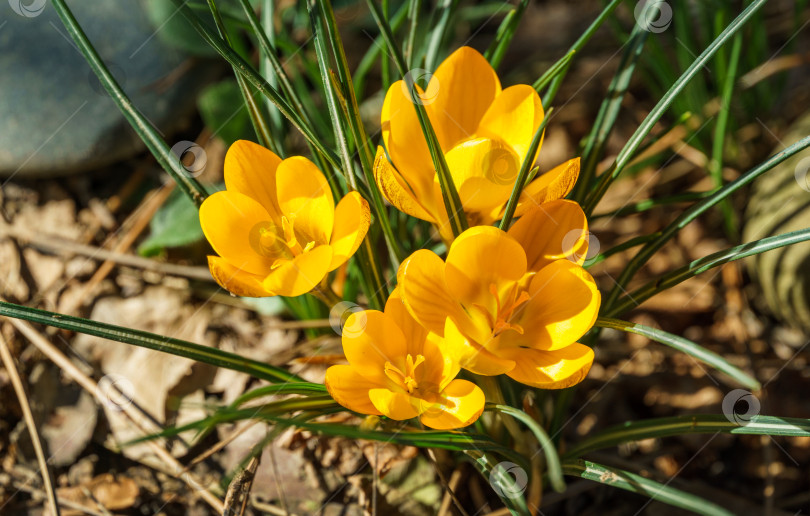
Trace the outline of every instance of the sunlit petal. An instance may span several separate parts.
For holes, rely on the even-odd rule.
[[[544,112],[540,97],[534,88],[530,85],[520,84],[505,89],[497,96],[484,115],[476,132],[477,136],[500,139],[508,143],[518,157],[519,163],[525,159],[534,135],[544,118]],[[530,158],[532,164],[537,159],[537,153]]]
[[[369,227],[371,219],[369,206],[366,200],[356,192],[349,192],[338,204],[335,210],[334,225],[330,245],[333,251],[331,263],[329,267],[330,272],[344,263],[356,252],[365,237]]]
[[[485,404],[485,397],[483,391],[473,383],[462,379],[456,379],[447,386],[442,393],[442,402],[432,407],[420,416],[420,421],[426,426],[440,430],[446,430],[465,427],[475,422],[483,411]]]
[[[409,395],[401,392],[393,392],[385,388],[377,388],[369,390],[368,395],[375,408],[384,415],[395,420],[405,420],[413,418],[419,415],[420,411],[420,402]]]
[[[251,274],[235,267],[222,258],[215,256],[208,256],[208,263],[211,274],[215,280],[221,287],[238,296],[247,297],[264,297],[271,296],[274,294],[265,290],[263,284],[263,276]]]
[[[308,292],[321,282],[327,273],[332,256],[332,249],[327,245],[320,245],[294,258],[279,265],[268,274],[263,283],[265,289],[279,295],[290,297],[298,296]]]
[[[527,255],[528,271],[538,271],[553,261],[561,259],[568,259],[579,264],[585,263],[588,247],[588,227],[585,213],[576,202],[565,200],[555,200],[536,206],[528,211],[509,229],[508,234],[521,244]]]
[[[278,205],[276,189],[276,171],[281,160],[276,154],[262,146],[246,140],[237,140],[227,151],[224,164],[224,176],[225,186],[228,191],[237,192],[249,196],[261,204],[275,220],[281,219],[281,213]]]
[[[369,397],[369,391],[380,386],[357,373],[351,365],[336,365],[328,368],[325,377],[325,385],[330,395],[341,405],[355,412],[372,415],[381,415],[381,412],[377,410]]]
[[[506,352],[516,363],[516,367],[506,374],[517,381],[524,384],[543,389],[560,389],[570,387],[577,384],[585,378],[593,362],[594,354],[592,349],[579,343],[574,343],[564,348],[554,351],[545,351],[523,348],[514,348]]]
[[[532,207],[550,201],[564,198],[573,188],[578,178],[580,167],[580,158],[575,158],[558,166],[534,180],[524,188],[516,208],[515,216],[520,216]]]
[[[301,243],[302,246],[314,240],[317,244],[327,244],[330,240],[333,227],[335,207],[330,187],[322,172],[309,159],[299,156],[295,156],[286,159],[279,164],[276,174],[276,183],[280,208],[284,216],[293,216],[295,230],[303,234],[306,241]]]

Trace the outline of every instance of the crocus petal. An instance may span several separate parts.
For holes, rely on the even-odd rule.
[[[588,228],[585,214],[578,203],[568,200],[555,200],[535,207],[526,212],[509,230],[508,234],[521,244],[526,253],[528,271],[538,271],[553,261],[560,259],[568,259],[581,265],[585,261],[588,248]]]
[[[378,147],[374,165],[374,175],[376,183],[387,200],[399,210],[414,217],[431,222],[436,222],[426,206],[433,203],[424,197],[420,199],[401,174],[388,160],[382,147]],[[429,197],[432,199],[432,192]]]
[[[375,408],[369,397],[369,391],[380,386],[368,380],[357,372],[351,365],[336,365],[328,368],[325,377],[325,385],[332,398],[341,405],[355,412],[372,415],[381,415],[380,411]]]
[[[490,289],[491,285],[499,286],[509,282],[514,282],[522,278],[526,272],[526,255],[519,243],[505,232],[491,226],[477,226],[464,231],[452,244],[447,256],[444,276],[448,291],[453,298],[458,300],[469,310],[475,305],[479,305],[493,312],[496,306],[496,301]]]
[[[473,383],[462,379],[458,379],[451,382],[442,392],[443,402],[432,407],[420,416],[420,420],[424,425],[437,430],[446,430],[465,427],[475,422],[484,410],[485,398],[483,391]]]
[[[356,192],[349,192],[338,204],[335,210],[334,225],[330,245],[333,252],[332,261],[329,267],[330,271],[337,268],[348,260],[357,250],[365,237],[369,227],[371,218],[369,206],[366,200]]]
[[[390,362],[397,367],[401,367],[407,354],[407,345],[403,334],[393,318],[387,317],[384,313],[374,310],[366,310],[351,314],[344,324],[342,339],[343,350],[347,359],[359,374],[381,386],[390,383],[385,373],[385,363]]]
[[[461,307],[447,292],[444,276],[444,262],[434,253],[428,250],[418,250],[401,263],[398,273],[398,288],[401,297],[406,307],[411,314],[419,323],[430,331],[443,335],[446,317],[465,317]]]
[[[302,233],[319,244],[327,244],[330,240],[333,228],[335,208],[334,201],[330,187],[322,172],[309,159],[299,156],[295,156],[286,159],[279,164],[276,174],[276,183],[280,208],[285,216],[295,215],[294,226],[296,231]],[[299,242],[303,247],[310,242]]]
[[[327,245],[320,245],[294,258],[283,263],[269,273],[263,282],[265,289],[279,295],[287,297],[295,297],[306,293],[310,291],[323,280],[327,273],[332,256],[332,249]]]
[[[592,349],[579,343],[574,343],[557,351],[543,351],[525,348],[513,348],[506,352],[516,363],[516,367],[506,374],[520,383],[543,389],[560,389],[570,387],[578,383],[585,378],[593,362],[594,354]]]
[[[419,407],[420,403],[417,399],[413,399],[409,394],[401,392],[393,392],[385,388],[376,388],[370,390],[368,395],[375,408],[384,415],[394,420],[405,420],[413,418],[419,415],[420,411]]]
[[[515,216],[520,216],[533,206],[554,200],[564,198],[573,188],[577,180],[580,168],[580,158],[575,158],[558,166],[537,178],[524,188],[515,211]]]
[[[263,276],[251,274],[235,267],[222,258],[215,256],[208,256],[208,263],[211,274],[215,280],[221,287],[238,296],[247,297],[266,297],[274,295],[272,292],[268,292],[264,287],[262,282]]]
[[[398,286],[391,294],[386,303],[384,312],[387,317],[391,318],[402,332],[406,343],[407,349],[406,353],[416,356],[418,354],[424,354],[423,350],[425,340],[428,334],[428,330],[418,323],[408,311],[403,302],[400,295],[400,290]]]
[[[519,171],[519,158],[510,147],[496,139],[476,138],[459,144],[446,154],[446,160],[465,212],[490,212],[496,207],[505,203],[512,190]]]
[[[529,287],[530,299],[518,316],[518,323],[524,328],[524,334],[519,336],[515,333],[512,342],[518,342],[536,349],[549,351],[563,348],[573,343],[588,331],[593,325],[598,314],[601,298],[592,276],[582,267],[567,260],[558,260],[541,269],[534,277]],[[505,332],[501,337],[509,337]]]
[[[514,368],[515,364],[512,360],[501,358],[480,345],[471,341],[461,333],[453,321],[448,318],[441,347],[457,361],[461,367],[475,374],[486,376],[494,376],[506,373]]]
[[[501,140],[509,144],[514,152],[518,157],[518,164],[526,158],[533,137],[545,116],[540,97],[534,88],[529,85],[521,84],[504,89],[495,99],[484,115],[476,131],[476,135]],[[537,153],[530,158],[532,164],[536,161]]]
[[[246,140],[237,140],[227,151],[224,164],[224,178],[226,189],[244,194],[254,199],[261,204],[277,222],[282,215],[278,205],[276,189],[276,171],[281,159],[276,154],[262,146]]]
[[[427,101],[425,106],[443,150],[447,152],[460,141],[473,136],[484,114],[501,90],[500,82],[494,69],[480,53],[469,47],[461,47],[440,64],[427,86],[426,92],[435,92],[435,96]]]
[[[423,199],[425,195],[429,194],[435,173],[432,159],[413,104],[410,97],[406,95],[407,88],[403,81],[396,81],[388,90],[383,104],[381,118],[381,130],[386,149],[394,165],[417,199]]]
[[[209,196],[200,207],[199,214],[201,226],[205,236],[217,253],[232,265],[250,273],[264,276],[270,272],[274,257],[262,256],[259,244],[258,229],[268,224],[271,218],[266,209],[254,199],[238,192],[222,191]]]

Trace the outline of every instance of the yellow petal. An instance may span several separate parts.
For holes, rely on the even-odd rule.
[[[443,392],[443,402],[432,407],[420,416],[420,420],[424,425],[437,430],[446,430],[465,427],[475,422],[484,410],[485,398],[483,391],[473,383],[462,379],[458,379],[451,382]]]
[[[554,200],[564,198],[573,188],[577,180],[580,168],[580,158],[575,158],[558,166],[534,180],[524,188],[516,208],[515,216],[520,216],[532,207]]]
[[[388,385],[388,378],[385,374],[385,363],[390,362],[399,368],[404,361],[407,354],[407,346],[402,332],[393,318],[387,316],[383,313],[375,310],[366,310],[359,312],[352,313],[346,321],[342,337],[343,350],[347,359],[357,372],[369,380],[381,385]]]
[[[309,159],[299,156],[284,159],[278,167],[276,177],[276,183],[280,208],[284,216],[295,215],[294,226],[296,231],[304,234],[307,241],[301,243],[302,247],[313,240],[318,244],[327,244],[330,240],[333,228],[335,208],[333,196],[328,183],[322,172]]]
[[[254,199],[262,205],[275,220],[280,219],[281,213],[278,204],[276,190],[276,171],[281,160],[276,154],[262,146],[246,140],[237,140],[227,151],[224,164],[224,179],[227,190],[241,193]]]
[[[215,256],[208,256],[208,263],[211,274],[215,280],[221,287],[238,296],[247,297],[266,297],[274,295],[273,293],[265,290],[262,282],[263,276],[251,274],[235,267],[222,258]]]
[[[252,198],[237,192],[224,191],[214,193],[205,200],[199,210],[200,222],[204,234],[216,252],[230,264],[249,273],[264,276],[270,272],[274,258],[262,255],[257,231],[270,221],[270,216],[265,208]]]
[[[447,292],[444,276],[444,262],[434,253],[428,250],[418,250],[401,263],[398,273],[398,289],[403,302],[410,313],[419,323],[430,331],[443,335],[446,317],[464,317],[461,307]]]
[[[601,296],[591,275],[582,267],[567,260],[558,260],[541,269],[534,277],[529,287],[530,299],[518,316],[517,322],[524,330],[524,334],[511,340],[536,349],[545,350],[556,350],[574,343],[592,327],[597,317],[601,300]]]
[[[433,205],[431,192],[429,200],[424,197],[420,199],[400,173],[388,160],[382,147],[378,147],[374,165],[374,175],[376,183],[386,199],[400,211],[420,219],[432,222],[435,220],[425,205]]]
[[[327,273],[332,256],[332,249],[327,245],[320,245],[282,264],[268,274],[263,283],[265,289],[279,295],[287,297],[295,297],[306,293],[310,291],[323,280]]]
[[[447,153],[446,160],[465,212],[479,212],[488,213],[508,200],[518,175],[520,158],[506,145],[499,140],[486,138],[476,138],[459,144]]]
[[[369,206],[366,200],[356,192],[349,192],[338,204],[335,210],[334,225],[330,245],[333,251],[332,260],[328,270],[334,270],[347,261],[357,250],[365,237],[369,227],[371,218]]]
[[[469,310],[476,304],[485,307],[491,311],[496,310],[496,300],[490,289],[492,284],[499,289],[507,283],[518,281],[526,272],[526,256],[520,244],[505,232],[491,226],[477,226],[464,231],[452,244],[448,253],[444,275],[448,291],[453,298],[459,301]]]
[[[586,217],[580,206],[575,202],[567,200],[554,200],[535,207],[526,212],[509,230],[508,234],[521,244],[526,253],[528,271],[538,271],[553,261],[560,259],[567,259],[581,265],[585,261],[588,248],[588,227]]]
[[[332,398],[341,405],[355,412],[372,415],[382,415],[372,403],[369,397],[369,390],[380,387],[357,373],[353,367],[348,365],[336,365],[328,368],[325,377],[325,385]]]
[[[460,362],[461,367],[475,374],[486,376],[494,376],[506,373],[515,367],[515,363],[511,360],[501,358],[480,345],[471,341],[461,333],[453,321],[448,318],[441,347]]]
[[[375,408],[384,415],[394,420],[405,420],[413,418],[419,415],[420,411],[420,404],[418,400],[403,392],[393,392],[385,388],[377,388],[369,390],[369,396]]]
[[[520,383],[543,389],[560,389],[570,387],[577,384],[585,378],[593,362],[594,354],[592,349],[579,343],[574,343],[557,351],[543,351],[525,348],[514,348],[507,353],[515,361],[516,367],[506,374]]]
[[[508,87],[499,94],[484,115],[476,131],[477,136],[499,139],[509,144],[521,163],[526,157],[532,140],[544,117],[544,112],[540,97],[534,88],[529,85],[522,84]],[[532,165],[536,161],[537,153],[530,158]]]
[[[398,81],[391,85],[384,100],[381,117],[381,130],[386,149],[393,165],[398,170],[417,199],[422,200],[426,194],[429,194],[435,173],[433,163],[414,106],[409,97],[405,94],[403,81]]]
[[[460,141],[474,136],[476,130],[487,109],[501,91],[501,85],[496,73],[486,59],[477,51],[469,47],[461,47],[440,64],[427,86],[427,92],[436,92],[435,99],[425,106],[443,150],[447,152]]]
[[[391,294],[386,303],[384,312],[387,317],[391,318],[402,332],[405,340],[407,349],[406,353],[410,353],[413,357],[419,354],[423,354],[424,343],[428,334],[428,330],[418,323],[408,311],[403,302],[400,295],[399,286]]]

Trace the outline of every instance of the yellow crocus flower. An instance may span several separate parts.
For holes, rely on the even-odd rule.
[[[452,239],[436,172],[412,102],[422,102],[434,128],[470,225],[487,225],[500,218],[534,134],[545,116],[539,95],[530,85],[521,84],[502,89],[497,74],[481,54],[469,47],[461,47],[440,65],[424,90],[413,93],[413,79],[395,82],[388,90],[382,110],[382,135],[388,157],[382,147],[378,148],[374,166],[375,180],[388,201],[402,211],[436,225],[446,240]],[[579,157],[557,167],[526,185],[514,216],[521,216],[529,207],[565,197],[576,181],[579,171]]]
[[[521,383],[545,389],[565,388],[577,383],[585,377],[593,361],[594,351],[576,341],[593,326],[600,306],[600,294],[592,277],[582,266],[587,248],[587,223],[581,208],[572,201],[556,200],[530,210],[507,233],[491,226],[474,227],[462,233],[451,245],[446,260],[427,250],[417,251],[402,263],[398,275],[398,288],[405,305],[418,322],[428,330],[443,336],[445,349],[460,360],[462,367],[476,374],[487,375],[506,374]]]
[[[251,142],[241,140],[234,143],[227,152],[224,167],[225,191],[215,193],[206,199],[200,208],[200,221],[204,234],[219,256],[208,256],[209,268],[215,280],[224,288],[237,295],[250,297],[283,296],[297,296],[310,291],[322,281],[328,273],[345,263],[356,251],[366,234],[370,223],[369,204],[356,192],[349,193],[336,206],[329,186],[323,173],[307,158],[295,156],[282,160],[270,150]]]
[[[418,417],[425,426],[436,429],[451,429],[464,427],[476,421],[484,409],[485,400],[483,391],[471,382],[455,378],[460,369],[459,362],[442,347],[438,337],[417,324],[405,308],[396,289],[386,304],[384,312],[372,310],[353,313],[346,321],[342,338],[343,350],[350,365],[334,365],[326,371],[325,383],[330,395],[341,405],[355,412],[372,415],[384,415],[395,420],[405,420]]]

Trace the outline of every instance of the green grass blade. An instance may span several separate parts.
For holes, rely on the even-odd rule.
[[[787,436],[810,437],[810,420],[804,419],[757,415],[745,417],[746,421],[736,422],[735,415],[711,414],[699,414],[635,421],[613,426],[585,439],[573,447],[565,454],[565,458],[577,458],[592,451],[613,447],[620,444],[654,438],[659,438],[689,434],[721,433],[751,435]]]
[[[517,30],[519,24],[529,3],[529,0],[520,0],[520,3],[508,13],[497,30],[495,38],[485,53],[484,56],[490,63],[495,70],[497,70]]]
[[[382,36],[377,36],[364,55],[354,72],[353,79],[355,94],[358,98],[363,98],[365,90],[366,80],[373,66],[385,47]],[[402,25],[407,18],[409,10],[409,4],[404,3],[391,19],[390,24],[392,31],[396,32]],[[383,83],[383,91],[387,90],[388,83]],[[381,61],[388,62],[387,54]]]
[[[749,184],[761,175],[797,153],[810,146],[810,136],[802,139],[780,152],[774,155],[706,198],[691,207],[665,228],[657,239],[645,245],[627,264],[616,280],[616,284],[603,302],[607,315],[611,316],[621,312],[614,309],[613,305],[621,293],[637,271],[670,239],[680,230],[712,207],[743,187]]]
[[[340,160],[335,152],[325,146],[309,124],[296,112],[283,96],[264,79],[255,69],[224,42],[221,38],[214,34],[202,23],[197,15],[181,0],[173,0],[179,11],[192,25],[205,40],[210,45],[249,82],[259,91],[272,101],[279,110],[302,134],[333,166],[340,168]]]
[[[45,325],[104,338],[110,340],[155,350],[191,359],[196,361],[246,373],[254,377],[272,382],[300,382],[309,383],[299,377],[280,368],[221,350],[147,332],[32,308],[0,301],[0,316],[11,317]]]
[[[607,141],[615,124],[621,109],[621,105],[631,81],[637,63],[646,42],[649,32],[643,28],[641,24],[636,24],[624,51],[617,71],[610,83],[606,96],[600,107],[598,114],[591,131],[585,141],[582,157],[582,170],[572,193],[571,199],[581,202],[589,190],[596,172],[597,163],[602,159]]]
[[[204,188],[183,166],[180,160],[165,143],[157,131],[151,124],[136,108],[109,71],[78,23],[64,0],[53,0],[53,6],[71,38],[79,49],[105,89],[121,111],[124,116],[164,170],[174,179],[180,188],[197,206],[201,205],[206,196],[206,192]]]
[[[591,193],[583,207],[587,215],[591,213],[612,182],[623,170],[630,161],[641,144],[678,95],[682,92],[692,78],[699,73],[717,51],[723,45],[744,26],[747,21],[765,4],[767,0],[753,0],[746,9],[731,22],[725,29],[692,63],[689,67],[677,80],[651,111],[622,149],[610,169],[603,173],[598,185]]]
[[[564,57],[559,60],[548,69],[544,73],[541,77],[537,79],[533,85],[533,88],[539,93],[554,79],[560,74],[565,72],[574,56],[575,52],[570,50]]]
[[[591,220],[608,217],[612,218],[625,215],[645,212],[656,207],[679,203],[702,200],[717,192],[717,190],[710,190],[712,191],[691,192],[653,199],[644,200],[624,207],[614,211],[595,214],[590,217]],[[656,238],[662,233],[658,232]]]
[[[545,113],[544,118],[533,136],[530,146],[522,162],[516,181],[505,208],[504,215],[500,223],[499,228],[505,231],[508,229],[515,212],[520,197],[534,163],[531,158],[537,154],[543,135],[545,127],[551,119],[550,115],[554,109],[552,108]]]
[[[543,450],[546,460],[546,467],[552,488],[559,493],[564,492],[566,488],[560,463],[558,452],[552,441],[544,429],[531,417],[523,411],[507,405],[492,405],[491,408],[499,412],[510,416],[522,422],[534,435]]]
[[[454,235],[458,235],[469,227],[464,210],[443,153],[424,107],[420,101],[414,100],[413,105],[416,110],[421,127],[428,146],[441,188],[443,200],[448,216],[450,225]],[[394,39],[390,28],[379,9],[374,0],[367,0],[368,5],[390,52],[393,56],[398,69],[402,77],[406,77],[408,72],[404,58]],[[416,84],[412,84],[412,99],[419,99],[416,89]]]
[[[253,389],[239,396],[231,403],[231,407],[236,408],[249,401],[266,396],[275,395],[300,394],[301,395],[316,395],[327,394],[326,386],[320,384],[295,382],[291,383],[267,385]]]
[[[583,266],[586,268],[591,267],[605,260],[611,256],[629,249],[643,244],[657,238],[660,234],[660,232],[656,232],[648,235],[642,235],[630,239],[603,252],[602,252],[591,258],[586,260]]]
[[[524,515],[531,514],[524,496],[525,486],[518,483],[517,476],[506,470],[503,464],[490,454],[475,450],[469,450],[464,453],[478,470],[493,487],[497,495],[513,515]]]
[[[633,473],[583,460],[571,460],[563,463],[563,471],[568,475],[575,476],[598,482],[602,484],[637,493],[654,500],[691,511],[697,514],[708,516],[732,516],[732,513],[705,499]]]
[[[596,320],[595,326],[606,328],[610,328],[630,333],[638,334],[682,352],[726,374],[742,385],[753,390],[758,390],[762,387],[757,380],[741,370],[727,362],[723,357],[685,338],[657,329],[626,321],[601,317]]]
[[[459,4],[459,0],[444,0],[435,8],[441,12],[440,19],[431,32],[426,51],[424,68],[430,71],[435,70],[438,62],[439,53],[443,42],[450,31],[450,22],[455,11]],[[405,72],[399,71],[404,75]]]
[[[661,292],[710,269],[727,263],[782,247],[810,240],[810,229],[803,229],[757,240],[729,248],[694,261],[683,267],[662,276],[631,292],[623,297],[606,311],[605,315],[611,317],[619,315],[638,306],[644,301]]]

